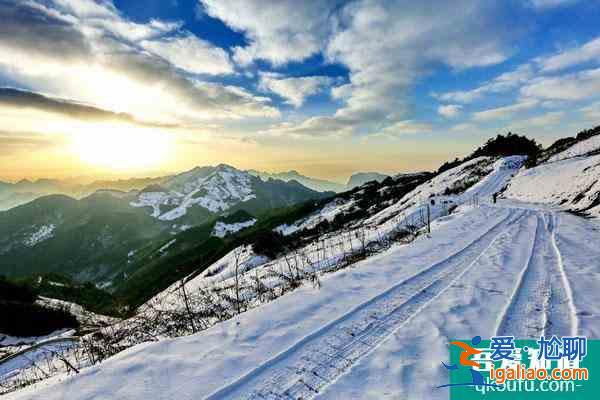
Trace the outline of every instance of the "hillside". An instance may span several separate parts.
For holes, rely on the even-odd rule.
[[[58,195],[47,196],[37,199],[30,203],[0,213],[0,267],[3,273],[9,276],[24,276],[36,273],[46,273],[57,272],[81,281],[92,281],[99,284],[109,282],[122,271],[127,262],[127,254],[134,248],[144,245],[148,240],[156,237],[163,232],[163,227],[141,210],[129,206],[127,201],[107,194],[96,194],[80,200]]]
[[[255,176],[257,176],[266,181],[270,179],[276,179],[288,182],[294,180],[306,187],[319,192],[341,192],[347,189],[345,185],[338,183],[306,176],[301,174],[297,171],[293,170],[287,172],[271,173],[254,170],[248,170],[247,172]]]
[[[100,190],[112,190],[126,192],[142,189],[147,186],[161,183],[166,177],[159,177],[155,178],[136,178],[117,180],[100,180],[89,183],[82,183],[72,180],[44,179],[39,179],[35,181],[24,180],[14,183],[10,183],[0,182],[0,211],[6,210],[27,203],[43,196],[60,194],[79,199],[90,195]]]
[[[544,334],[598,335],[598,317],[591,312],[600,292],[600,272],[589,263],[600,255],[592,243],[600,239],[595,223],[561,211],[581,202],[580,210],[595,215],[594,196],[598,170],[594,136],[556,152],[556,161],[538,161],[536,166],[525,167],[527,156],[506,154],[511,143],[518,143],[538,155],[537,145],[516,135],[494,138],[464,159],[448,163],[436,173],[406,174],[368,183],[335,196],[263,213],[253,213],[238,206],[244,196],[263,196],[254,186],[249,193],[236,188],[245,185],[235,177],[230,181],[235,187],[219,204],[227,211],[206,223],[148,243],[130,256],[130,278],[118,284],[118,294],[145,300],[129,318],[89,336],[102,351],[95,362],[81,361],[83,372],[69,379],[67,386],[53,379],[8,396],[19,400],[33,393],[57,399],[73,391],[78,399],[98,396],[124,377],[135,384],[120,388],[119,395],[134,399],[146,397],[147,378],[158,370],[171,372],[157,376],[151,386],[165,396],[178,395],[215,399],[261,399],[271,395],[298,398],[352,398],[366,391],[377,399],[385,392],[402,392],[410,388],[421,397],[432,396],[429,381],[443,381],[445,372],[436,366],[449,338],[463,337],[476,328],[481,335],[512,334],[518,337],[534,337]],[[418,384],[409,372],[425,360],[429,367],[419,370]],[[577,200],[572,197],[593,180],[594,184]],[[91,349],[84,344],[71,350],[72,356]],[[421,359],[410,358],[416,345]],[[161,224],[161,213],[148,217]],[[32,377],[30,365],[20,373]],[[496,204],[491,200],[496,193],[503,194]],[[216,171],[195,171],[208,177]],[[371,377],[366,383],[356,384],[364,376]],[[537,204],[525,197],[535,193]],[[478,315],[481,319],[466,319],[464,315]],[[445,398],[440,390],[432,398]],[[187,191],[184,178],[180,191]],[[196,205],[188,205],[183,216]]]
[[[194,397],[204,397],[213,393],[215,398],[251,398],[262,390],[260,382],[270,381],[272,371],[287,371],[292,367],[292,373],[282,375],[282,389],[293,387],[299,378],[307,380],[309,376],[295,377],[296,356],[289,357],[285,349],[291,346],[311,369],[315,359],[306,351],[301,338],[315,331],[308,345],[326,348],[320,341],[332,339],[323,325],[331,325],[336,331],[368,325],[361,323],[362,314],[351,310],[361,304],[374,303],[370,298],[390,287],[390,283],[408,279],[411,271],[421,271],[424,252],[430,251],[432,246],[442,246],[445,255],[461,245],[452,239],[460,226],[463,241],[476,240],[477,235],[485,235],[476,249],[482,248],[511,224],[493,227],[512,218],[502,210],[472,207],[471,198],[486,196],[503,188],[522,163],[523,157],[500,159],[481,157],[458,166],[428,181],[404,188],[404,194],[389,205],[347,220],[347,224],[338,225],[326,234],[314,238],[315,230],[309,227],[291,235],[300,245],[269,257],[257,254],[245,246],[236,247],[216,259],[201,274],[191,274],[182,288],[180,280],[140,308],[136,316],[112,329],[111,337],[120,338],[126,332],[133,332],[142,342],[153,336],[180,335],[202,329],[202,333],[173,341],[167,351],[163,341],[132,349],[103,363],[102,371],[93,366],[71,380],[78,395],[93,397],[101,386],[111,387],[113,380],[122,375],[133,382],[148,374],[155,362],[145,359],[148,355],[170,371],[176,366],[167,360],[176,360],[179,366],[168,386]],[[441,220],[432,226],[433,241],[421,235],[422,227],[427,225],[423,211],[433,193],[436,203],[431,209],[431,218]],[[346,196],[346,201],[360,205],[363,193],[372,193],[367,185]],[[199,364],[197,357],[182,357],[198,344],[202,340],[202,358],[212,362]],[[470,265],[461,259],[436,269],[454,271]],[[129,386],[121,393],[129,398],[137,398],[141,395],[134,386]],[[202,385],[187,385],[178,377],[189,377],[191,372]],[[230,351],[244,354],[243,361],[232,363],[234,356]],[[321,214],[332,207],[326,203],[313,212]],[[240,300],[236,300],[236,282],[241,281]],[[419,293],[420,284],[415,282],[406,287]],[[46,396],[60,396],[65,393],[60,390],[53,394],[42,389]],[[357,341],[348,348],[363,351]],[[386,193],[393,182],[388,180],[382,193]],[[380,221],[373,225],[363,223],[368,219]],[[380,310],[375,302],[368,313]],[[231,342],[233,335],[241,338],[238,344]],[[398,308],[382,304],[381,310]],[[94,374],[93,384],[87,377],[88,372]],[[276,356],[278,361],[272,367],[270,359]],[[347,265],[355,265],[357,269],[344,270]],[[409,206],[399,212],[399,203]],[[300,390],[303,398],[312,396]],[[215,333],[220,336],[219,345],[215,340]],[[342,324],[348,317],[353,323]],[[221,327],[227,328],[224,338]],[[26,395],[27,389],[16,394]],[[337,215],[342,215],[348,211],[342,210]],[[348,279],[361,285],[352,285]]]
[[[505,194],[509,198],[530,202],[542,203],[551,205],[589,216],[600,217],[600,130],[596,129],[584,132],[578,136],[579,140],[575,139],[569,140],[571,146],[564,147],[560,145],[564,140],[560,141],[558,146],[554,144],[550,149],[562,149],[562,151],[554,151],[545,161],[538,163],[535,167],[521,171],[511,182]]]
[[[387,178],[389,176],[387,175],[375,172],[359,172],[351,175],[346,185],[346,189],[352,189],[358,186],[361,186],[366,183],[371,181],[375,181],[380,182]]]

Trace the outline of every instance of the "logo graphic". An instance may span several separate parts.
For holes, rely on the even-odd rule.
[[[517,340],[512,336],[495,336],[485,341],[478,335],[469,340],[454,340],[450,342],[450,362],[441,361],[449,376],[449,382],[437,386],[435,390],[449,390],[451,399],[459,400],[481,399],[483,395],[487,399],[575,399],[579,400],[596,399],[600,389],[600,384],[591,378],[600,368],[600,340],[589,340],[583,336],[566,336],[560,337],[555,335],[550,337],[541,337],[537,340]]]
[[[459,363],[460,365],[480,369],[481,365],[477,362],[469,359],[470,356],[481,354],[481,350],[476,349],[465,343],[460,341],[453,341],[449,344],[459,347],[463,350],[460,354]],[[437,387],[440,388],[454,386],[498,386],[495,384],[491,384],[485,383],[483,376],[478,370],[471,368],[470,370],[472,382],[444,384]],[[481,336],[476,336],[472,338],[471,343],[473,346],[480,344],[481,340]],[[451,371],[459,368],[457,364],[446,365],[443,361],[442,363],[445,368]]]

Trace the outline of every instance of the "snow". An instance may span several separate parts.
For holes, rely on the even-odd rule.
[[[241,246],[232,250],[218,261],[213,264],[196,277],[185,279],[185,288],[189,293],[193,292],[199,288],[206,287],[217,282],[225,281],[235,276],[236,268],[237,264],[238,273],[247,272],[267,262],[269,258],[254,253],[251,246]],[[166,308],[179,307],[183,307],[180,301],[179,295],[179,291],[181,287],[181,282],[177,282],[153,298],[149,303],[159,305]],[[140,312],[143,312],[143,306]]]
[[[161,215],[160,206],[162,204],[168,204],[170,198],[167,193],[161,192],[144,192],[139,195],[136,202],[131,202],[130,205],[134,207],[148,207],[148,206],[152,208],[152,212],[151,217],[157,218]]]
[[[40,243],[53,237],[53,235],[55,228],[55,224],[49,224],[47,225],[42,225],[25,240],[24,244],[29,247],[32,247]]]
[[[136,201],[129,203],[135,207],[152,207],[152,216],[164,221],[174,221],[186,215],[189,208],[198,205],[213,213],[225,211],[236,204],[250,200],[256,197],[252,190],[252,177],[249,173],[241,171],[226,165],[214,167],[197,168],[171,178],[162,184],[166,191],[160,192],[147,192],[141,193]],[[171,208],[163,213],[161,206]]]
[[[18,347],[22,346],[29,345],[39,342],[60,337],[73,335],[75,331],[71,329],[62,329],[51,333],[47,335],[27,337],[18,337],[6,335],[0,333],[0,347],[5,347],[14,346]]]
[[[301,230],[314,228],[317,225],[324,220],[331,221],[339,214],[350,209],[354,204],[353,200],[345,201],[338,198],[328,203],[321,209],[315,212],[309,216],[292,224],[282,224],[273,230],[283,235],[289,235]]]
[[[367,221],[368,225],[341,232],[334,232],[323,236],[318,240],[296,250],[294,254],[286,255],[274,260],[263,257],[256,257],[249,247],[243,246],[234,250],[186,285],[186,289],[191,292],[199,287],[204,287],[214,283],[224,288],[233,283],[236,256],[241,272],[253,269],[271,288],[283,284],[282,278],[273,278],[273,271],[287,271],[290,260],[301,263],[301,268],[305,270],[327,270],[334,267],[346,257],[371,243],[393,235],[399,229],[408,226],[423,227],[426,223],[426,208],[422,202],[415,200],[423,191],[431,190],[430,183],[425,183],[403,198],[399,203],[409,202],[408,206],[403,206],[398,210],[397,204],[382,211],[385,216],[377,221],[378,215]],[[445,177],[441,175],[443,185],[438,185],[440,190],[464,179],[470,175],[464,171],[473,171],[482,163],[486,165],[489,173],[463,194],[437,197],[436,205],[429,207],[432,220],[448,215],[449,204],[459,205],[468,201],[475,196],[489,196],[504,187],[508,179],[513,176],[524,160],[524,157],[507,157],[495,161],[487,158],[477,159],[448,171]],[[302,227],[317,223],[323,218],[332,218],[340,212],[348,208],[352,202],[335,201],[328,204],[322,209],[296,225]],[[177,303],[179,282],[167,290],[167,307]],[[155,297],[154,305],[162,303],[166,297],[162,294]]]
[[[228,234],[235,233],[241,230],[249,227],[254,225],[258,221],[255,219],[251,219],[246,221],[229,224],[219,221],[215,225],[212,234],[214,236],[222,238],[228,235]]]
[[[512,180],[505,194],[506,197],[523,201],[549,204],[577,210],[586,211],[595,217],[600,216],[600,179],[600,155],[583,158],[572,158],[550,163],[545,163],[533,168],[523,170]]]
[[[168,249],[170,247],[175,243],[177,239],[173,239],[171,240],[165,244],[158,250],[159,252],[160,253],[164,255]]]
[[[118,319],[111,317],[91,312],[80,305],[72,302],[40,296],[36,302],[38,304],[46,307],[65,310],[74,316],[83,326],[98,325],[106,325],[114,323],[118,321]]]
[[[597,135],[577,143],[562,152],[555,155],[550,158],[548,162],[553,162],[584,155],[598,150],[600,149],[600,135]]]
[[[321,275],[320,289],[307,285],[193,335],[138,345],[72,377],[57,376],[9,395],[7,399],[52,399],[126,398],[135,400],[149,398],[200,398],[217,399],[312,398],[329,399],[372,398],[447,399],[448,391],[433,388],[449,379],[440,361],[447,361],[450,339],[510,334],[519,338],[578,334],[600,339],[600,316],[595,311],[600,300],[600,226],[596,222],[558,211],[556,193],[562,184],[571,195],[593,179],[579,175],[599,176],[596,157],[564,160],[517,173],[525,158],[509,157],[499,159],[479,158],[440,174],[368,220],[366,240],[391,234],[396,227],[422,223],[423,204],[428,203],[433,221],[430,235],[421,235],[409,244],[393,244],[389,249],[337,271]],[[255,254],[249,246],[237,247],[198,276],[185,280],[188,293],[210,285],[224,285],[239,272],[260,275],[284,265],[283,259],[271,260]],[[345,241],[356,242],[360,227],[348,232],[335,232],[294,252],[305,256],[315,270],[324,270],[348,251]],[[177,283],[153,299],[169,307],[182,307]],[[473,185],[460,194],[443,194],[447,189],[468,181]],[[507,197],[491,205],[489,197],[509,184]],[[339,203],[311,216],[324,218],[348,203]],[[449,203],[459,206],[453,214],[444,212]],[[579,182],[572,187],[565,186],[570,179]]]
[[[354,267],[323,275],[320,290],[307,285],[273,301],[191,336],[140,345],[125,351],[99,365],[83,369],[80,374],[69,377],[57,377],[8,395],[8,399],[52,399],[126,398],[130,399],[163,398],[254,399],[280,396],[285,392],[307,399],[316,397],[308,387],[318,388],[320,399],[397,398],[398,394],[410,399],[446,399],[449,392],[432,388],[447,381],[448,376],[440,361],[447,361],[449,340],[477,335],[489,337],[510,327],[517,337],[575,333],[600,338],[600,318],[594,311],[600,299],[600,266],[594,262],[599,256],[600,229],[596,223],[538,205],[502,200],[496,205],[482,204],[478,207],[467,207],[434,223],[430,237],[422,236],[409,245],[396,245],[387,251],[357,263]],[[528,274],[542,274],[538,280],[527,279]],[[540,317],[546,318],[551,324],[538,323]],[[523,308],[519,315],[513,313],[514,307]]]

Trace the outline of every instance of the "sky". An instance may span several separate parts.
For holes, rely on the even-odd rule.
[[[95,176],[146,176],[178,172],[200,165],[230,164],[240,168],[274,172],[294,169],[311,176],[344,182],[355,171],[403,172],[437,168],[443,161],[467,154],[490,137],[510,131],[535,138],[544,145],[600,123],[600,0],[445,1],[323,0],[0,0],[0,180]]]

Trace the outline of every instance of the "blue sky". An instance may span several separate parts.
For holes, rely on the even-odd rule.
[[[14,94],[0,96],[4,130],[0,132],[0,163],[16,172],[23,153],[54,152],[52,157],[62,157],[62,164],[52,161],[63,175],[86,164],[90,170],[122,170],[128,173],[179,169],[226,161],[241,167],[275,170],[294,168],[318,176],[339,180],[353,171],[375,169],[387,172],[433,168],[446,159],[465,154],[489,137],[509,130],[531,136],[545,144],[599,124],[600,114],[600,1],[564,0],[482,1],[469,0],[441,1],[329,0],[302,1],[248,0],[229,1],[209,0],[32,0],[28,2],[7,1],[0,4],[0,15],[7,23],[0,37],[0,85],[45,97],[46,102],[16,103]],[[79,157],[72,150],[115,139],[104,133],[108,122],[123,138],[129,131],[132,143],[141,138],[170,151],[124,167],[111,157]],[[46,105],[50,102],[90,106],[96,113],[77,114]]]

